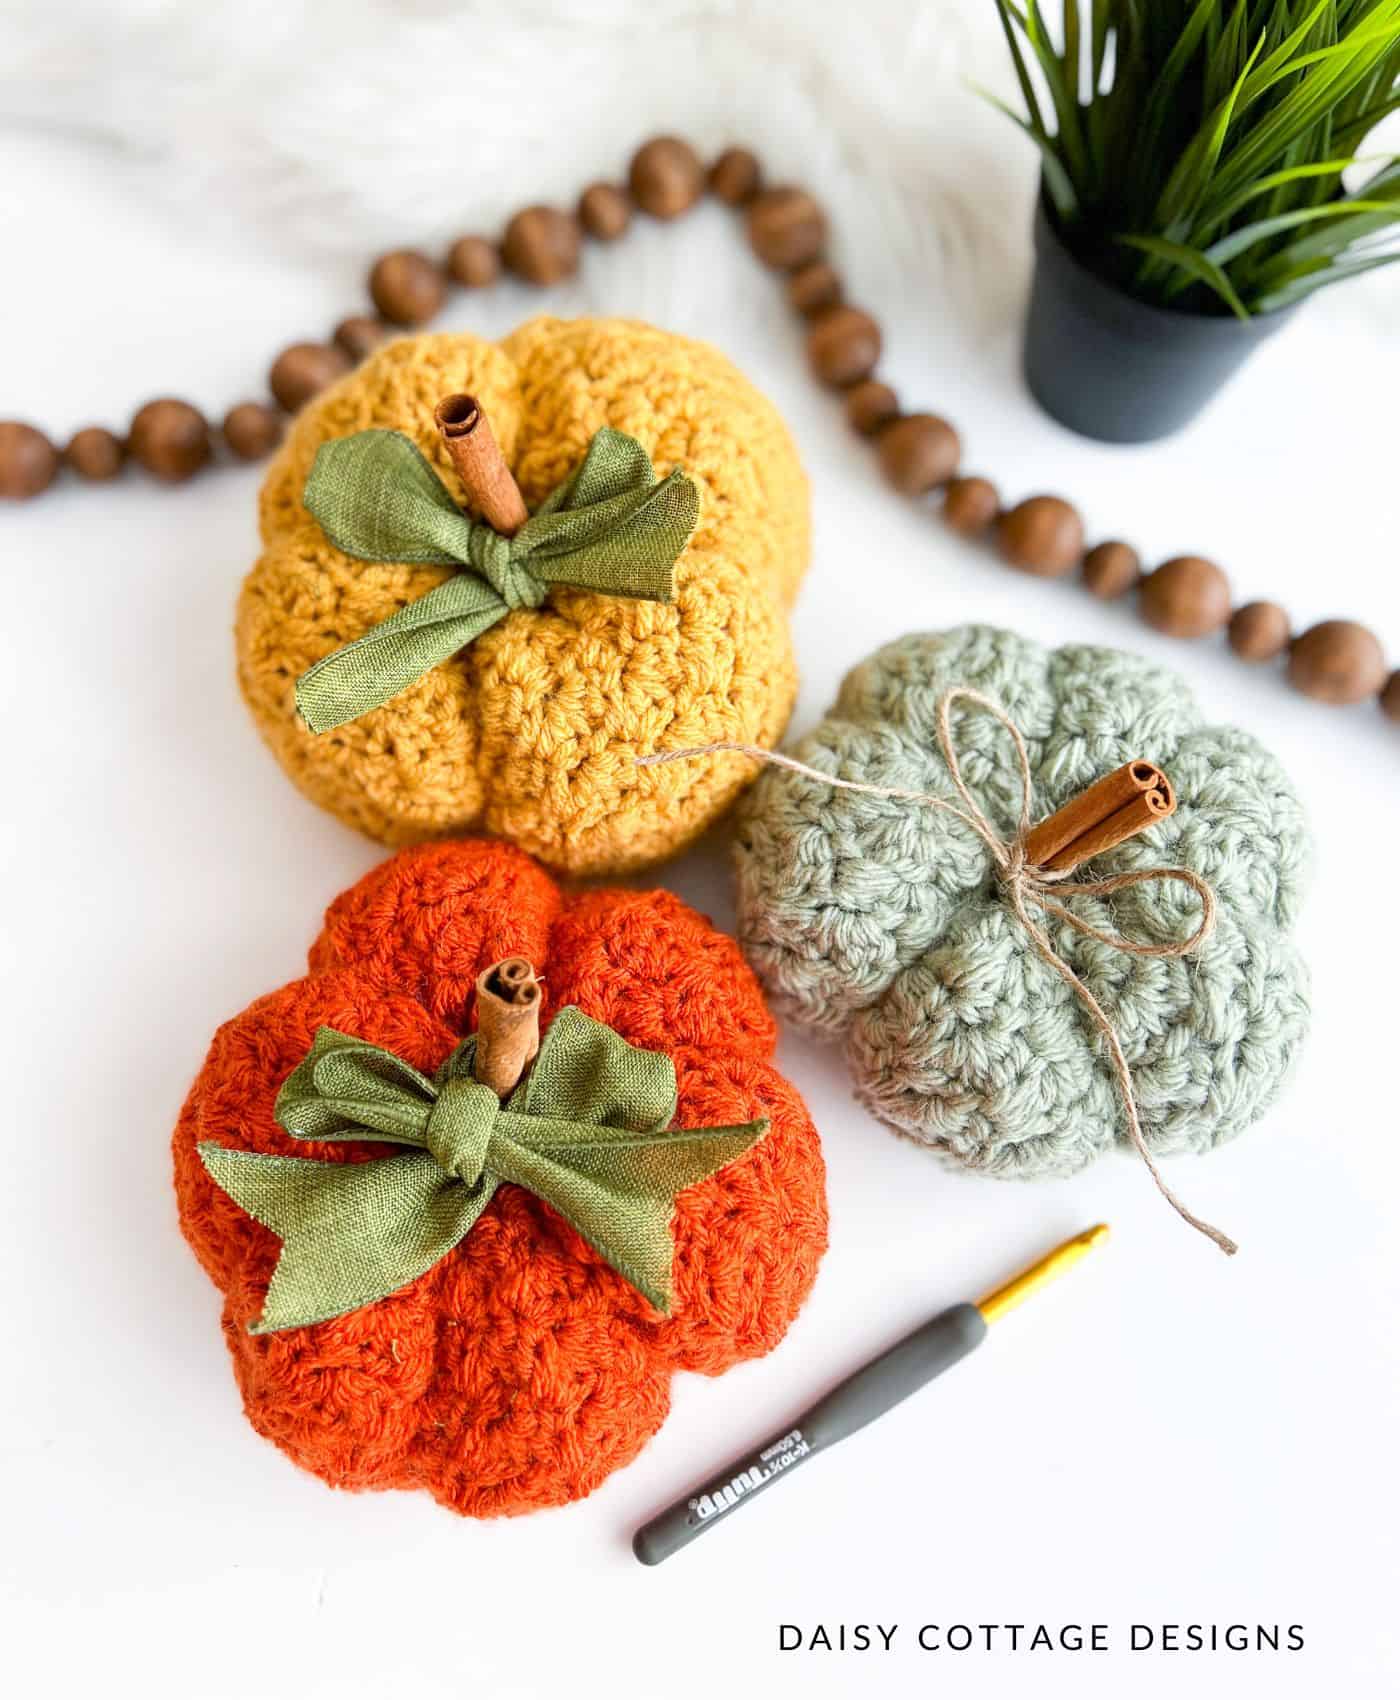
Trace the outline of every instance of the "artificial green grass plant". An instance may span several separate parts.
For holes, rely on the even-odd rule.
[[[1400,259],[1400,158],[1364,159],[1366,134],[1400,105],[1400,0],[1064,0],[1056,41],[1036,0],[996,0],[1026,107],[1025,117],[1005,108],[1041,148],[1044,188],[1061,235],[1083,263],[1131,293],[1158,306],[1247,317],[1287,307],[1327,284]],[[1350,168],[1366,180],[1348,191],[1342,176]]]

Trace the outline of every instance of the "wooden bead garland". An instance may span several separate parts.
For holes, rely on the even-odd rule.
[[[191,405],[178,399],[162,398],[145,404],[133,418],[128,438],[128,447],[132,456],[152,475],[165,482],[183,482],[201,469],[211,457],[212,449],[208,424],[203,415]]]
[[[1370,630],[1352,621],[1329,620],[1313,626],[1294,641],[1289,653],[1288,674],[1290,681],[1305,694],[1326,703],[1353,704],[1379,693],[1387,682],[1387,671],[1381,646]]]
[[[846,417],[851,427],[862,435],[871,436],[899,416],[899,407],[896,392],[888,385],[873,379],[868,379],[853,386],[845,392],[844,401]]]
[[[631,218],[631,205],[624,191],[611,184],[599,182],[589,186],[580,197],[578,208],[579,221],[585,231],[597,240],[613,241],[625,233]]]
[[[754,251],[765,264],[777,270],[792,271],[820,257],[826,241],[827,229],[825,214],[815,200],[806,191],[792,187],[779,187],[760,193],[750,205],[747,215],[747,232]]]
[[[1097,545],[1085,554],[1082,569],[1085,584],[1092,594],[1104,600],[1112,600],[1126,594],[1137,586],[1141,579],[1141,563],[1137,551],[1123,541],[1111,540]]]
[[[1233,653],[1254,664],[1288,654],[1287,679],[1300,692],[1327,703],[1353,703],[1375,695],[1387,718],[1400,723],[1400,670],[1388,672],[1375,634],[1349,620],[1326,620],[1291,642],[1287,613],[1271,602],[1252,602],[1232,612],[1229,583],[1220,568],[1198,556],[1180,556],[1144,575],[1136,550],[1116,539],[1084,549],[1082,518],[1060,497],[1032,497],[1003,513],[988,480],[956,477],[962,447],[954,428],[934,414],[901,414],[896,393],[873,374],[880,350],[880,329],[868,313],[842,306],[842,280],[826,260],[827,220],[819,203],[800,186],[763,187],[759,161],[746,147],[727,147],[706,171],[692,148],[677,137],[658,137],[638,148],[627,173],[632,200],[655,218],[678,218],[708,190],[722,203],[743,211],[749,243],[763,264],[788,274],[787,295],[793,309],[812,321],[808,353],[820,381],[840,390],[851,429],[873,440],[886,478],[901,493],[918,498],[944,487],[943,514],[951,529],[972,537],[994,526],[1004,555],[1022,569],[1057,577],[1079,563],[1087,590],[1110,600],[1137,590],[1143,619],[1169,635],[1201,637],[1225,628]],[[274,397],[291,413],[383,339],[386,324],[424,323],[442,304],[448,279],[466,289],[488,287],[505,267],[528,282],[544,286],[563,280],[577,268],[583,234],[614,241],[631,221],[628,197],[620,188],[600,182],[583,191],[577,217],[544,205],[526,207],[509,221],[499,246],[479,234],[454,242],[441,269],[423,254],[407,249],[382,256],[370,273],[370,293],[379,316],[355,315],[337,325],[330,344],[294,344],[277,359]],[[186,480],[213,458],[212,436],[202,414],[187,403],[167,398],[139,410],[126,439],[95,425],[75,434],[62,455],[42,432],[24,422],[0,420],[0,499],[24,500],[44,492],[64,465],[89,482],[115,477],[128,457],[165,482]],[[255,459],[275,446],[271,409],[247,402],[230,409],[221,432],[234,458]]]
[[[873,371],[881,353],[882,339],[879,327],[871,315],[856,307],[838,305],[817,317],[808,335],[807,348],[809,362],[820,381],[832,388],[843,389],[868,377]]]
[[[943,518],[950,528],[962,535],[972,537],[985,533],[997,521],[1000,511],[1000,501],[996,486],[983,476],[952,478],[945,488],[943,503]]]
[[[785,289],[789,304],[806,318],[815,317],[840,304],[843,294],[843,286],[839,274],[826,261],[814,260],[790,275]]]
[[[888,480],[900,493],[911,496],[923,495],[945,483],[955,472],[960,458],[961,446],[957,433],[949,423],[936,415],[914,414],[901,417],[883,428],[877,438],[877,448],[882,468]]]
[[[758,191],[760,182],[760,168],[756,157],[749,149],[732,147],[722,151],[711,168],[708,181],[711,191],[721,202],[732,207],[741,207],[751,201]]]
[[[634,156],[629,173],[629,187],[636,204],[652,217],[668,220],[679,216],[695,204],[704,191],[706,179],[700,158],[688,143],[673,137],[658,137],[644,144]]]
[[[541,286],[560,282],[577,268],[581,243],[580,229],[574,218],[553,208],[541,205],[530,207],[515,215],[507,224],[502,243],[502,256],[506,266],[525,281]]]
[[[80,477],[89,482],[105,482],[119,475],[125,458],[125,445],[115,434],[101,427],[94,426],[81,429],[70,439],[64,451],[64,462]]]
[[[1145,620],[1156,629],[1168,635],[1184,638],[1199,638],[1213,633],[1226,624],[1230,615],[1230,594],[1228,581],[1219,567],[1202,557],[1182,556],[1169,560],[1147,576],[1140,589],[1140,606]]]
[[[1240,607],[1232,616],[1227,627],[1227,637],[1231,650],[1244,661],[1253,662],[1271,661],[1289,645],[1290,631],[1287,614],[1278,604],[1267,601],[1256,601]]]
[[[472,289],[487,287],[497,282],[501,269],[501,259],[498,249],[485,238],[475,235],[466,235],[455,241],[448,253],[447,268],[452,278],[463,288]]]
[[[269,373],[269,387],[278,403],[287,413],[295,412],[316,394],[350,370],[354,363],[343,347],[333,344],[299,343],[290,346],[278,356]]]
[[[31,498],[46,489],[58,472],[60,463],[58,452],[46,436],[34,427],[17,421],[0,421],[0,497],[19,500]]]
[[[1026,499],[1001,516],[997,530],[998,545],[1004,558],[1013,566],[1037,576],[1058,577],[1068,572],[1083,558],[1084,528],[1080,515],[1068,502],[1053,496],[1041,495]]]
[[[222,435],[230,451],[240,460],[255,461],[264,458],[280,441],[283,433],[284,417],[276,410],[261,403],[245,402],[234,406],[225,417],[222,426]]]
[[[427,257],[415,251],[404,250],[385,255],[374,264],[369,277],[369,292],[379,314],[391,324],[408,327],[425,323],[439,311],[445,295],[445,283],[441,272]]]
[[[369,315],[353,315],[341,321],[336,327],[332,336],[333,343],[357,363],[365,357],[385,339],[386,328],[383,322]]]

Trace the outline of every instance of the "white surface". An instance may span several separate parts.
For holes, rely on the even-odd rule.
[[[639,1460],[581,1506],[502,1524],[465,1524],[421,1497],[334,1495],[255,1436],[243,1420],[218,1327],[218,1299],[179,1237],[169,1183],[168,1130],[217,1023],[298,971],[323,906],[381,854],[298,798],[258,742],[232,681],[231,605],[254,546],[255,471],[223,472],[178,491],[65,489],[0,517],[9,756],[3,846],[8,948],[0,1005],[11,1097],[0,1227],[5,1294],[3,1662],[16,1694],[192,1697],[672,1695],[1175,1695],[1384,1696],[1396,1690],[1397,1150],[1393,1092],[1397,734],[1373,713],[1327,711],[1207,646],[1162,640],[1076,589],[1014,576],[889,494],[802,367],[799,332],[716,208],[673,229],[642,229],[547,300],[507,287],[445,322],[496,332],[537,308],[648,315],[723,346],[786,410],[813,478],[817,553],[795,620],[805,682],[795,730],[819,716],[845,667],[899,631],[976,619],[1143,649],[1180,668],[1208,709],[1269,739],[1312,804],[1320,854],[1302,934],[1315,971],[1315,1034],[1292,1090],[1269,1120],[1222,1154],[1172,1169],[1187,1200],[1242,1241],[1232,1264],[1179,1224],[1132,1161],[1109,1162],[1070,1183],[1020,1186],[950,1175],[852,1106],[836,1054],[786,1038],[780,1055],[823,1129],[833,1238],[813,1299],[778,1352],[717,1382],[678,1377],[670,1420]],[[1026,267],[1024,195],[1004,239],[1016,263],[978,310],[947,280],[925,285],[896,240],[837,244],[853,292],[884,318],[888,372],[905,397],[945,411],[1007,493],[1062,490],[1082,502],[1095,535],[1128,534],[1152,557],[1197,548],[1227,563],[1241,592],[1279,596],[1302,622],[1337,612],[1367,619],[1400,655],[1391,408],[1400,371],[1393,292],[1317,302],[1189,436],[1153,450],[1109,450],[1065,436],[1032,409],[1015,376],[1015,309]],[[0,134],[0,211],[12,264],[0,269],[1,409],[64,430],[172,389],[216,409],[253,388],[269,352],[355,306],[359,261],[290,255],[264,226],[176,217],[155,201],[155,179],[93,146],[33,129]],[[1058,1237],[1105,1216],[1111,1244],[947,1378],[655,1573],[637,1567],[626,1544],[635,1525],[928,1313],[981,1291]],[[1114,1652],[920,1654],[913,1637],[928,1623],[1107,1623]],[[1302,1623],[1303,1653],[1128,1654],[1130,1624]],[[894,1654],[778,1653],[779,1622],[900,1624]],[[655,877],[730,924],[722,833]],[[579,141],[568,166],[580,179],[617,168],[613,146]],[[838,232],[861,210],[845,180],[831,198]],[[805,170],[796,138],[777,166]]]

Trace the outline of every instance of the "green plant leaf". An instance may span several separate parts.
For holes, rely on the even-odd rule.
[[[1095,98],[1099,91],[1107,56],[1107,48],[1113,11],[1113,0],[1092,0],[1091,21],[1090,67],[1091,73],[1089,94],[1091,110],[1100,104]]]
[[[1362,162],[1355,155],[1336,159],[1293,165],[1262,177],[1251,183],[1221,209],[1217,217],[1220,223],[1226,222],[1254,200],[1301,182],[1340,176],[1348,167]]]
[[[1034,141],[1041,152],[1046,186],[1061,220],[1067,224],[1075,222],[1079,209],[1078,196],[1050,137],[1037,133],[1030,122],[1015,112],[998,97],[990,92],[972,85],[974,91],[1007,116]]]
[[[1153,84],[1146,110],[1142,115],[1138,146],[1148,156],[1156,153],[1166,117],[1177,97],[1178,87],[1205,33],[1208,22],[1216,12],[1220,0],[1197,0],[1184,26]]]
[[[1305,137],[1325,113],[1366,77],[1378,48],[1393,41],[1400,18],[1400,0],[1385,0],[1369,20],[1333,46],[1297,57],[1281,74],[1298,79],[1242,141],[1219,175],[1219,189],[1233,191],[1269,167],[1292,141]],[[1300,68],[1311,67],[1310,75],[1297,77]]]
[[[1158,218],[1164,226],[1181,216],[1187,205],[1202,203],[1216,165],[1224,148],[1227,135],[1251,65],[1263,46],[1262,36],[1250,54],[1229,93],[1210,116],[1180,160],[1178,167],[1168,180],[1157,209]]]
[[[1308,207],[1256,221],[1232,232],[1202,251],[1205,258],[1222,267],[1257,243],[1275,235],[1319,220],[1342,218],[1362,213],[1381,213],[1387,223],[1400,220],[1400,208],[1392,207],[1382,201],[1353,203],[1342,201],[1318,207]]]
[[[1019,14],[1015,14],[1006,0],[996,0],[998,13],[1022,95],[1027,107],[1028,119],[1024,125],[1038,142],[1048,141],[1048,133],[1034,88],[1012,26],[1013,16],[1019,24]],[[997,105],[1010,116],[1017,117],[1002,102],[996,101]]]
[[[1036,0],[1026,0],[1025,14],[1018,14],[1011,0],[998,0],[999,5],[1004,3],[1021,24],[1049,91],[1056,116],[1058,141],[1068,173],[1075,181],[1082,180],[1086,172],[1087,158],[1084,148],[1077,100],[1066,83],[1062,64],[1049,39]]]
[[[1204,284],[1214,291],[1239,319],[1247,321],[1250,315],[1223,270],[1198,251],[1177,243],[1142,235],[1124,235],[1116,238],[1120,244],[1137,249],[1190,274],[1193,280]]]
[[[1052,42],[1044,0],[995,0],[1024,105],[1024,118],[996,101],[1031,137],[1040,153],[1048,202],[1106,278],[1148,301],[1170,306],[1206,289],[1232,312],[1313,282],[1315,269],[1375,258],[1355,246],[1396,226],[1389,179],[1376,176],[1355,195],[1341,194],[1340,172],[1363,150],[1367,131],[1400,106],[1400,0],[1061,0]]]
[[[1067,87],[1077,106],[1080,77],[1080,61],[1081,57],[1079,0],[1062,0],[1062,47],[1061,62],[1064,70]]]
[[[1247,80],[1241,92],[1241,102],[1246,108],[1279,79],[1296,69],[1296,54],[1305,46],[1308,37],[1320,16],[1335,6],[1335,0],[1318,0],[1298,25],[1286,34],[1260,62],[1252,77]],[[1286,8],[1278,7],[1274,17],[1286,16]]]
[[[1366,272],[1400,262],[1400,253],[1391,253],[1352,261],[1322,262],[1305,278],[1286,285],[1260,298],[1255,309],[1261,313],[1277,311],[1296,304],[1318,289]]]

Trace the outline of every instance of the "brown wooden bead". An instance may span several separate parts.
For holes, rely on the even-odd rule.
[[[101,427],[92,426],[78,430],[69,441],[64,452],[64,461],[80,477],[89,482],[106,482],[118,476],[124,463],[126,451],[124,442],[111,431]]]
[[[40,494],[53,480],[59,470],[60,456],[47,437],[35,428],[18,421],[0,421],[0,499],[23,500]]]
[[[627,228],[631,217],[631,204],[625,192],[615,185],[599,182],[584,190],[579,200],[578,211],[579,222],[588,234],[598,240],[611,241],[621,236]]]
[[[1379,695],[1380,707],[1387,718],[1394,722],[1400,722],[1400,669],[1392,673]]]
[[[309,400],[352,368],[352,361],[343,348],[330,344],[305,342],[291,345],[280,353],[269,370],[269,388],[280,406],[289,413],[295,413]]]
[[[1352,620],[1327,620],[1308,629],[1291,645],[1287,677],[1293,686],[1315,700],[1333,704],[1352,704],[1379,693],[1386,685],[1388,671],[1380,643],[1372,632]]]
[[[932,414],[912,414],[898,419],[883,428],[876,439],[882,468],[889,482],[904,495],[919,496],[946,482],[956,471],[961,452],[959,435],[947,421]]]
[[[969,476],[952,479],[945,490],[942,513],[944,520],[955,531],[964,536],[976,536],[988,530],[996,520],[1000,511],[999,494],[994,484],[984,477]]]
[[[1201,557],[1181,556],[1165,562],[1143,580],[1140,589],[1140,610],[1146,622],[1167,635],[1185,638],[1199,638],[1219,630],[1229,618],[1231,601],[1228,579],[1217,565]]]
[[[498,249],[487,239],[478,235],[465,235],[452,244],[447,257],[447,267],[453,279],[462,287],[470,289],[488,287],[498,279],[501,268],[501,259]]]
[[[705,174],[700,158],[688,143],[678,138],[663,136],[645,142],[633,157],[629,171],[629,186],[633,199],[640,208],[655,218],[667,220],[683,214],[698,201],[704,192]]]
[[[1141,562],[1137,551],[1125,542],[1113,540],[1098,544],[1088,551],[1084,558],[1082,571],[1085,584],[1092,594],[1103,600],[1111,600],[1124,595],[1137,586],[1141,577]]]
[[[332,341],[353,361],[360,362],[382,342],[387,334],[385,325],[379,319],[366,315],[355,315],[342,320],[335,328]]]
[[[838,305],[842,301],[843,287],[839,274],[828,263],[819,260],[811,262],[794,272],[788,280],[786,291],[789,305],[805,317],[812,317]]]
[[[899,412],[897,395],[891,387],[874,379],[868,379],[851,387],[845,394],[844,403],[847,421],[861,435],[872,435],[896,418]]]
[[[573,217],[554,208],[536,204],[514,215],[507,225],[502,242],[502,254],[507,268],[525,280],[540,286],[558,283],[577,268],[581,243],[579,226]]]
[[[746,222],[748,238],[755,252],[764,263],[775,269],[791,271],[821,256],[827,235],[826,218],[818,203],[804,190],[793,187],[779,187],[762,192],[750,204]]]
[[[711,165],[708,180],[711,191],[725,204],[736,207],[747,204],[758,191],[761,176],[758,160],[750,150],[740,147],[731,147],[724,150]]]
[[[441,307],[445,293],[444,277],[438,267],[422,253],[410,250],[400,250],[385,255],[375,262],[369,277],[369,292],[378,313],[390,323],[401,326],[415,326],[430,320]]]
[[[820,380],[832,388],[843,389],[870,376],[881,354],[882,338],[878,324],[870,314],[856,307],[843,306],[830,309],[816,320],[808,334],[807,353],[812,369]]]
[[[278,444],[283,434],[284,422],[282,416],[273,408],[258,402],[242,402],[229,409],[222,423],[222,435],[230,451],[240,460],[256,461],[270,453]]]
[[[1231,616],[1227,630],[1227,640],[1232,651],[1240,658],[1248,662],[1261,662],[1274,659],[1288,646],[1291,632],[1288,616],[1282,607],[1270,601],[1255,601],[1241,607]]]
[[[1078,510],[1059,497],[1039,495],[1024,500],[1001,516],[997,528],[997,542],[1003,558],[1018,569],[1037,576],[1058,577],[1070,571],[1082,558],[1084,546],[1084,525]]]
[[[146,471],[165,482],[182,482],[197,473],[211,458],[212,449],[208,424],[201,412],[188,403],[176,399],[162,398],[145,404],[133,418],[127,439],[128,451]]]

